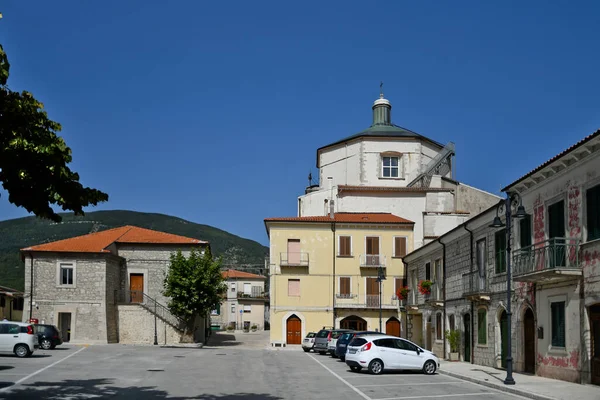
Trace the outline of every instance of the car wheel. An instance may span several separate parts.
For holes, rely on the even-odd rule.
[[[320,356],[321,355],[325,355],[327,353],[323,351],[319,351]]]
[[[308,352],[311,350],[308,348],[303,348],[304,352]]]
[[[18,344],[14,349],[14,352],[17,357],[23,358],[28,356],[31,354],[27,345],[22,344]]]
[[[50,340],[47,339],[43,339],[40,344],[40,347],[45,350],[48,350],[52,348],[52,344]]]
[[[331,354],[331,357],[334,358],[338,358],[338,356],[334,354]]]
[[[423,373],[427,375],[433,375],[436,371],[436,365],[434,361],[433,360],[430,360],[426,361],[423,367]]]
[[[369,372],[372,374],[377,375],[382,373],[384,368],[383,366],[383,362],[379,359],[375,359],[370,362],[368,369],[369,367]]]
[[[340,356],[340,359],[343,363],[345,361],[345,357],[344,356]]]
[[[360,372],[362,369],[362,367],[358,366],[350,366],[351,371],[356,372]]]

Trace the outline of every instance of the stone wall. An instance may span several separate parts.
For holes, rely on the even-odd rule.
[[[154,315],[139,305],[130,304],[132,305],[119,305],[117,310],[119,325],[119,343],[126,344],[154,344]],[[181,335],[179,331],[163,321],[159,318],[156,319],[157,327],[157,336],[159,345],[167,345],[180,343]]]
[[[117,310],[118,296],[116,292],[119,288],[120,280],[120,272],[122,261],[116,257],[110,257],[107,259],[106,272],[106,309],[107,331],[107,341],[110,343],[114,343],[118,342],[119,336],[118,330],[119,330]]]

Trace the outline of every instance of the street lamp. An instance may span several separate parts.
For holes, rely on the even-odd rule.
[[[386,279],[384,271],[382,266],[380,265],[379,264],[378,271],[378,276],[376,280],[379,284],[379,331],[381,334],[382,330],[382,281]]]
[[[512,206],[516,206],[516,210],[514,217],[518,219],[524,218],[528,215],[523,207],[520,196],[516,193],[507,193],[505,199],[500,201],[496,210],[496,216],[489,227],[494,228],[501,228],[506,226],[506,258],[507,280],[507,358],[506,356],[507,374],[503,384],[512,385],[516,383],[513,378],[512,373],[512,336],[511,321],[512,317],[511,308],[511,229]],[[500,216],[503,211],[505,215],[506,224],[501,221]]]

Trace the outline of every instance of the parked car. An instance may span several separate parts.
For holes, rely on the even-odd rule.
[[[339,337],[336,344],[335,355],[341,359],[341,361],[345,361],[345,357],[348,343],[349,343],[356,337],[360,335],[381,335],[381,332],[369,331],[351,331],[343,334]]]
[[[63,343],[61,334],[57,327],[53,325],[41,324],[34,324],[34,332],[37,334],[40,347],[45,350],[54,349],[57,345],[61,345]]]
[[[410,341],[393,336],[385,335],[367,335],[357,337],[348,345],[348,349],[345,361],[352,371],[358,372],[363,368],[368,368],[369,372],[373,374],[380,374],[385,370],[419,370],[428,375],[434,374],[440,365],[439,359],[431,351],[425,350]]]
[[[342,335],[346,333],[351,332],[351,330],[341,329],[337,330],[333,330],[330,338],[328,342],[328,351],[331,356],[335,358],[337,358],[337,356],[335,352],[336,350],[336,344],[338,340]]]
[[[305,338],[304,338],[302,343],[302,347],[305,352],[309,352],[314,347],[314,343],[316,334],[315,332],[309,332]]]
[[[314,352],[317,352],[322,355],[326,354],[328,350],[328,343],[332,333],[334,329],[332,328],[322,328],[316,335],[314,343],[314,349],[313,347]]]
[[[8,321],[0,321],[0,353],[5,353],[9,354],[13,353],[18,357],[29,357],[35,350],[38,346],[38,339],[34,332],[33,324]]]

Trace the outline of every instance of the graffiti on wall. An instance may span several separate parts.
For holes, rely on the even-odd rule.
[[[538,353],[538,364],[548,366],[578,369],[579,365],[579,356],[580,358],[579,350],[574,350],[570,352],[570,356],[560,357],[548,356],[544,357],[543,355]]]

